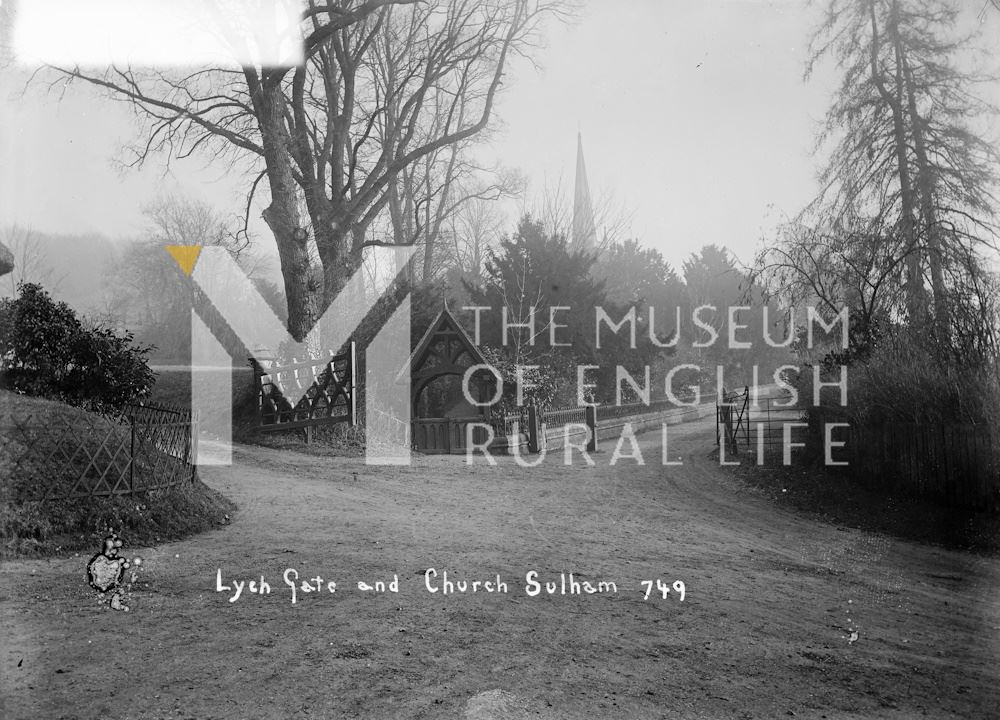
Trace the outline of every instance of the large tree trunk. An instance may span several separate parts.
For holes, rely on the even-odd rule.
[[[898,7],[894,2],[887,29],[890,36],[895,54],[896,68],[892,92],[885,87],[878,64],[878,31],[873,0],[870,6],[870,16],[873,35],[871,57],[872,78],[882,98],[888,105],[892,115],[897,177],[900,186],[901,214],[899,226],[905,244],[907,279],[905,285],[907,310],[911,324],[919,325],[923,320],[926,311],[921,269],[921,254],[915,226],[915,207],[913,187],[907,154],[907,131],[903,108],[904,97],[901,62],[901,42],[898,30]]]
[[[313,276],[308,250],[308,243],[299,214],[296,186],[291,167],[291,158],[288,151],[289,139],[283,116],[285,100],[279,87],[269,87],[265,84],[256,83],[256,91],[252,95],[260,128],[271,198],[271,204],[263,211],[263,217],[273,234],[277,245],[288,310],[288,331],[296,341],[303,342],[314,326],[318,316],[317,300],[318,282]]]
[[[920,194],[920,212],[922,240],[926,242],[926,253],[931,275],[934,310],[934,325],[938,343],[947,343],[950,330],[949,304],[943,271],[943,246],[935,206],[935,181],[930,168],[927,152],[923,120],[917,109],[914,75],[903,54],[902,59],[905,76],[908,104],[916,163],[917,186]]]

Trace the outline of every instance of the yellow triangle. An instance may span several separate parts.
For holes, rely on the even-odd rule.
[[[201,245],[169,245],[165,248],[172,256],[185,274],[185,275],[190,276],[200,253]]]

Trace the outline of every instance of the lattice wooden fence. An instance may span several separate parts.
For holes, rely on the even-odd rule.
[[[331,350],[328,356],[291,362],[281,365],[263,358],[249,358],[255,374],[259,407],[259,429],[263,432],[298,429],[309,430],[319,424],[342,422],[357,424],[357,367],[355,343],[351,342],[346,353],[336,355]]]
[[[0,452],[11,476],[15,499],[20,500],[70,500],[98,496],[127,495],[172,487],[195,479],[197,426],[189,410],[163,405],[130,406],[120,417],[106,417],[81,413],[77,415],[11,418],[0,429]]]

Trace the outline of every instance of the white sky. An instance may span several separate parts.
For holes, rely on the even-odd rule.
[[[808,83],[804,82],[805,44],[819,8],[797,0],[589,0],[578,23],[550,27],[545,48],[539,52],[540,71],[521,61],[511,69],[498,110],[504,126],[492,145],[482,151],[523,172],[535,194],[560,179],[568,192],[573,182],[577,130],[582,130],[592,196],[610,196],[633,212],[632,235],[661,251],[676,266],[705,243],[725,245],[746,262],[774,226],[800,209],[815,193],[815,160],[811,155],[814,136],[836,76],[828,69]],[[16,98],[24,73],[0,75],[0,226],[14,222],[53,232],[101,232],[112,236],[134,234],[143,228],[142,207],[160,192],[180,191],[211,201],[227,212],[237,212],[246,181],[221,169],[206,169],[201,160],[174,161],[170,171],[156,164],[139,171],[118,172],[109,161],[135,132],[127,106],[99,99],[84,89],[69,91],[61,102],[38,89]],[[987,27],[996,48],[999,22],[990,19]],[[261,245],[268,248],[274,243],[259,223]]]

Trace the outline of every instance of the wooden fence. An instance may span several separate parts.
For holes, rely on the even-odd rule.
[[[598,449],[598,439],[604,437],[617,437],[626,424],[632,426],[633,432],[640,432],[667,424],[673,424],[705,416],[705,411],[710,405],[689,405],[666,399],[618,405],[610,404],[554,410],[546,410],[540,414],[541,446],[556,447],[571,441],[578,442],[584,437],[588,438],[587,448],[590,452]],[[693,393],[678,394],[677,400],[685,403],[695,398]],[[529,440],[529,448],[533,446]]]
[[[897,493],[940,501],[951,506],[990,510],[1000,510],[1000,443],[994,431],[986,425],[891,423],[873,426],[851,426],[845,450],[851,474],[862,482]]]
[[[832,465],[830,469],[847,472],[858,481],[883,491],[945,503],[952,506],[976,509],[1000,510],[1000,438],[995,430],[987,425],[895,422],[878,425],[850,425],[834,428],[831,437],[830,461],[847,465]],[[748,456],[758,462],[826,462],[826,423],[844,423],[846,418],[826,413],[820,408],[788,404],[788,396],[761,398],[752,404],[743,396],[735,394],[717,406],[717,441],[725,442],[727,457]]]
[[[294,360],[279,366],[274,359],[261,357],[248,359],[254,372],[258,403],[258,429],[263,432],[291,430],[305,430],[307,442],[312,440],[312,427],[322,424],[344,422],[354,425],[357,421],[357,358],[355,342],[349,342],[346,353],[336,354],[332,351],[322,357]]]
[[[10,474],[14,500],[70,500],[101,496],[128,495],[163,489],[194,481],[196,476],[197,436],[197,419],[192,420],[191,410],[162,404],[142,404],[128,407],[119,417],[108,417],[82,413],[65,416],[7,418],[0,430],[0,457]]]

